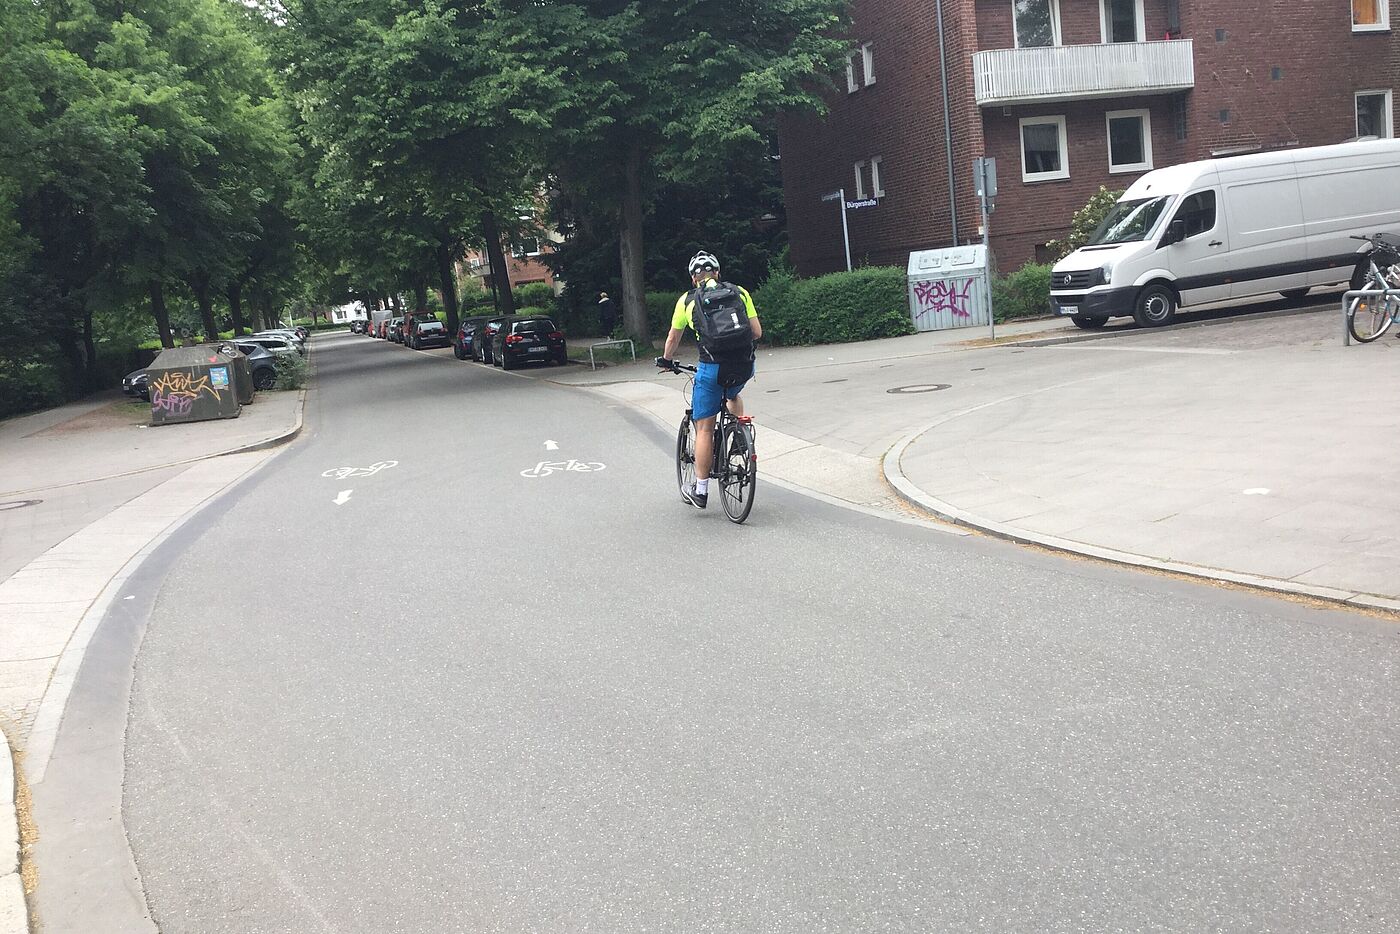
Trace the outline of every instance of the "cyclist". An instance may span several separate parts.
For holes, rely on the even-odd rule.
[[[654,361],[659,368],[674,370],[673,358],[688,326],[698,334],[700,360],[694,382],[692,417],[695,427],[695,458],[696,482],[682,492],[688,504],[703,510],[707,504],[709,474],[712,463],[715,421],[724,403],[736,417],[745,414],[740,394],[754,372],[754,342],[762,338],[762,327],[749,291],[721,280],[719,260],[703,249],[692,257],[687,266],[695,288],[678,297],[663,355]]]

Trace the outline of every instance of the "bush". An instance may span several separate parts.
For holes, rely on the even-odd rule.
[[[513,289],[513,295],[517,306],[530,306],[549,307],[553,305],[555,296],[552,288],[544,282],[526,284]]]
[[[1052,264],[1087,243],[1118,199],[1124,194],[1124,190],[1110,190],[1101,185],[1099,190],[1072,216],[1069,233],[1066,238],[1049,241],[1047,245],[1050,255]]]
[[[301,389],[305,386],[309,378],[309,366],[305,359],[299,353],[278,353],[276,357],[275,364],[277,373],[275,387],[279,390]]]
[[[516,309],[516,314],[521,316],[538,315],[552,315],[552,309],[539,306],[524,306]],[[557,320],[555,323],[558,324]]]
[[[911,334],[914,330],[908,311],[905,270],[898,267],[868,267],[847,272],[839,272],[808,280],[788,280],[786,272],[775,272],[755,296],[766,339],[775,345],[850,342]]]
[[[54,363],[40,360],[33,360],[19,363],[5,362],[0,368],[0,418],[7,417],[63,404],[68,398],[59,369]]]
[[[995,280],[992,289],[993,310],[998,321],[1052,314],[1050,299],[1050,265],[1030,262],[1008,275]]]

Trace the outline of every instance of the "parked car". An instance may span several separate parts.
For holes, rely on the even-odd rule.
[[[292,340],[283,335],[273,334],[259,334],[243,339],[248,343],[259,345],[275,354],[296,354],[300,356],[301,352]]]
[[[126,375],[122,381],[122,389],[125,394],[150,402],[148,383],[149,375],[145,369],[140,369]]]
[[[367,322],[363,320],[356,320],[351,322],[349,330],[351,334],[363,334],[367,333]]]
[[[543,362],[561,365],[567,364],[567,353],[565,337],[550,318],[543,316],[511,317],[504,320],[493,338],[493,361],[507,371],[527,362]]]
[[[429,347],[446,347],[451,345],[451,338],[444,324],[434,319],[418,319],[411,324],[412,329],[409,334],[409,346],[416,350],[420,350]]]
[[[474,359],[473,348],[474,338],[478,327],[489,319],[483,316],[465,318],[461,323],[453,340],[454,356],[459,360]]]
[[[402,343],[403,333],[403,317],[396,317],[389,320],[388,337],[391,342],[398,343]]]
[[[304,326],[295,326],[293,329],[300,337],[304,341],[309,340],[309,329]]]
[[[1132,315],[1143,328],[1171,324],[1179,307],[1279,292],[1286,298],[1299,298],[1312,287],[1363,283],[1369,245],[1352,239],[1353,235],[1400,232],[1400,140],[1385,139],[1210,159],[1147,172],[1128,187],[1087,244],[1055,264],[1050,279],[1054,310],[1083,328],[1100,328],[1111,317]]]
[[[276,353],[254,340],[235,340],[236,347],[247,357],[255,389],[266,390],[273,388],[277,379]]]
[[[473,352],[477,361],[482,363],[489,364],[493,363],[492,352],[493,338],[506,318],[502,316],[487,319],[477,328],[473,340]]]
[[[305,356],[307,352],[306,341],[300,337],[294,329],[270,329],[251,334],[251,338],[261,338],[266,337],[287,339],[299,354]]]

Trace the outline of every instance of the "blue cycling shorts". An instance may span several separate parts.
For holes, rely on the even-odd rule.
[[[754,370],[753,363],[747,361],[740,364],[724,364],[724,382],[729,385],[721,386],[721,364],[701,361],[698,365],[693,387],[692,402],[692,418],[697,420],[718,416],[723,400],[731,400],[739,396],[748,380],[752,378]]]

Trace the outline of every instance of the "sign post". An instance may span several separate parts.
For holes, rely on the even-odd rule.
[[[846,266],[846,271],[850,272],[852,268],[847,217],[847,203],[843,187],[834,192],[827,193],[821,197],[822,202],[839,201],[841,210],[841,215]]]
[[[979,157],[974,160],[973,175],[980,206],[983,238],[983,243],[986,248],[988,259],[984,273],[986,286],[985,290],[991,339],[995,341],[995,310],[992,304],[992,269],[990,241],[989,215],[994,208],[994,202],[998,193],[996,159],[992,157]]]

